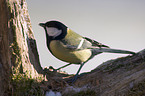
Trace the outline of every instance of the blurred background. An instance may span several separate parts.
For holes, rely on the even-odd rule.
[[[145,0],[26,0],[31,21],[33,30],[37,45],[41,64],[43,68],[46,67],[53,66],[54,68],[58,68],[68,63],[64,62],[63,62],[54,57],[48,50],[46,45],[46,41],[44,29],[37,24],[42,23],[49,21],[50,20],[57,20],[62,22],[68,26],[69,28],[82,35],[90,38],[107,45],[111,47],[111,48],[122,49],[138,52],[145,48]],[[108,60],[117,58],[122,57],[128,55],[120,54],[103,53],[103,54],[98,55],[94,58],[85,64],[80,73],[84,72],[88,72],[92,70],[102,63]],[[61,70],[71,74],[75,74],[80,66],[73,64]]]

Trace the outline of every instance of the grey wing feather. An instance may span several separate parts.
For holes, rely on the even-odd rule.
[[[96,47],[101,48],[105,48],[103,47],[108,48],[110,48],[106,45],[104,45],[94,40],[90,39],[86,37],[82,37],[84,38],[79,39],[79,43],[75,45],[73,45],[69,43],[65,40],[61,40],[61,41],[64,45],[64,47],[68,48],[66,49],[77,50],[87,49],[98,48]]]
[[[66,43],[68,42],[64,40],[60,40],[61,42],[62,44],[63,42],[63,46],[68,49],[72,50],[76,50],[77,48],[77,46]]]
[[[96,41],[86,37],[83,37],[90,42],[91,42],[92,46],[102,48],[102,47],[109,48],[109,46],[102,44]]]
[[[81,38],[79,42],[79,44],[75,45],[73,45],[66,42],[68,41],[62,40],[60,41],[63,43],[64,47],[68,48],[66,49],[75,50],[79,50],[91,48],[92,46],[91,42],[90,42],[87,40],[83,38]]]

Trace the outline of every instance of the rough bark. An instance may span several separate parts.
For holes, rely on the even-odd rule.
[[[43,73],[43,71],[39,63],[39,57],[37,53],[36,43],[33,35],[29,17],[25,0],[0,0],[0,96],[3,96],[8,95],[7,90],[9,90],[11,86],[10,81],[11,83],[11,74],[21,73],[25,73],[26,74],[30,77],[35,78],[39,76],[38,73]]]
[[[144,96],[145,94],[145,50],[144,50],[132,56],[129,56],[108,61],[102,64],[98,67],[92,71],[79,78],[75,84],[77,86],[85,89],[92,90],[99,96]]]
[[[4,10],[7,10],[6,4],[4,0],[1,0],[0,3],[0,23],[1,21],[0,26],[0,96],[4,96],[3,95],[6,89],[7,90],[9,86],[8,84],[9,84],[10,77],[9,79],[10,73],[10,68],[11,64],[10,60],[11,61],[9,56],[10,56],[9,46],[9,42],[7,34],[8,34],[8,29],[7,24],[8,20],[7,11]]]

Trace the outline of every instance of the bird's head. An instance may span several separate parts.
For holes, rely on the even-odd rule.
[[[66,26],[62,23],[58,21],[49,21],[45,23],[39,23],[39,25],[45,29],[47,35],[54,38],[55,39],[60,39],[64,38],[65,34],[66,36],[67,30],[67,26]]]

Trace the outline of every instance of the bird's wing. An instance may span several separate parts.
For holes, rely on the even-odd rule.
[[[77,50],[90,49],[99,47],[99,48],[103,47],[107,47],[108,49],[108,46],[102,44],[94,40],[90,39],[86,37],[82,37],[82,36],[76,33],[70,29],[69,28],[68,33],[64,39],[60,40],[65,48],[73,50]]]
[[[101,48],[104,47],[102,48],[106,47],[104,48],[109,48],[109,46],[103,44],[91,39],[87,37],[82,37],[85,39],[90,42],[91,42],[91,43],[93,47],[97,47]]]
[[[92,44],[90,42],[83,38],[78,38],[80,39],[74,39],[74,41],[73,42],[75,41],[77,43],[71,43],[71,42],[67,40],[65,39],[60,41],[62,42],[64,47],[68,49],[75,50],[81,50],[89,48],[91,48]]]
[[[83,38],[75,39],[74,38],[75,42],[76,42],[78,43],[73,43],[73,44],[69,41],[65,39],[63,40],[60,41],[62,42],[64,47],[71,50],[81,50],[86,49],[99,48],[110,48],[106,45],[104,45],[94,40],[90,39],[86,37],[81,37]]]

